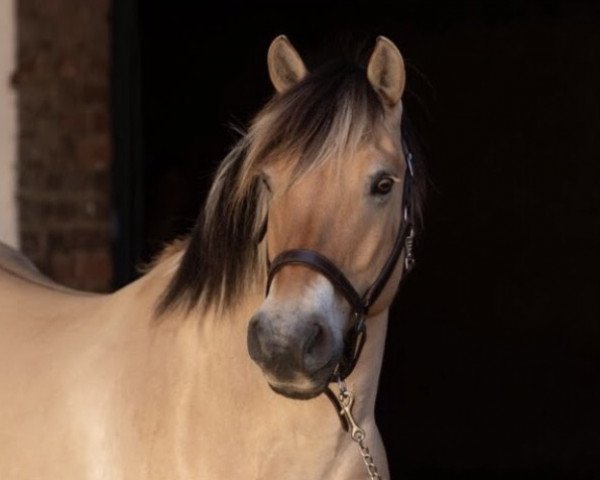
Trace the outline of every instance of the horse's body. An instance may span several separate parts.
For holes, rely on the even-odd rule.
[[[245,348],[247,320],[263,299],[257,290],[225,318],[211,313],[196,321],[170,321],[154,326],[152,319],[156,299],[166,287],[169,277],[164,264],[118,292],[108,295],[86,295],[55,288],[52,283],[30,269],[31,278],[24,278],[4,268],[12,261],[5,256],[0,261],[0,454],[0,476],[3,480],[22,479],[247,479],[363,478],[363,466],[354,444],[348,440],[329,401],[323,396],[310,401],[294,401],[274,394],[248,356]],[[372,441],[374,455],[381,463],[385,457],[372,417],[377,382],[372,373],[380,362],[385,330],[385,317],[374,320],[365,357],[366,372],[357,371],[354,383],[369,396],[361,396],[358,416]]]
[[[396,186],[407,173],[399,135],[404,72],[401,56],[391,42],[380,38],[369,62],[368,81],[361,69],[328,70],[310,77],[297,53],[283,36],[275,40],[269,54],[270,75],[279,95],[258,118],[243,143],[222,163],[201,220],[188,241],[171,246],[141,279],[110,295],[85,294],[62,287],[42,276],[25,258],[5,247],[0,248],[0,479],[73,479],[211,479],[352,480],[367,476],[358,447],[340,426],[340,420],[323,391],[341,366],[342,348],[355,316],[335,285],[307,265],[287,265],[270,278],[272,285],[265,301],[266,258],[291,249],[310,248],[328,256],[358,292],[364,290],[382,268],[402,219],[399,215],[404,193]],[[355,396],[354,418],[366,433],[368,445],[383,477],[388,477],[385,453],[374,419],[374,406],[384,347],[388,310],[402,273],[402,260],[394,260],[378,301],[360,313],[367,316],[369,334],[358,363],[346,383]],[[287,169],[297,158],[310,157],[304,170]],[[287,152],[278,132],[283,128],[292,138]],[[328,84],[333,93],[315,97]]]

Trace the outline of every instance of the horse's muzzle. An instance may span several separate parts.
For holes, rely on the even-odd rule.
[[[247,343],[250,356],[262,369],[269,380],[271,386],[276,392],[292,398],[311,398],[319,394],[326,387],[340,356],[331,328],[323,317],[317,314],[308,315],[304,318],[299,318],[292,322],[282,322],[278,315],[271,316],[263,312],[259,312],[251,319],[248,329]]]

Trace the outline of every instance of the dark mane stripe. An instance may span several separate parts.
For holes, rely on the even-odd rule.
[[[241,290],[256,264],[258,257],[257,245],[252,240],[261,194],[258,177],[254,180],[247,193],[239,202],[232,203],[230,198],[231,192],[237,188],[243,160],[243,152],[236,152],[223,162],[214,182],[205,207],[201,212],[191,235],[190,240],[179,267],[159,305],[159,311],[163,311],[172,306],[179,304],[192,309],[204,295],[208,302],[218,301],[228,306],[241,294]]]
[[[265,259],[257,240],[264,225],[268,196],[260,177],[260,170],[269,160],[281,154],[294,161],[298,175],[335,154],[345,158],[369,138],[378,122],[382,122],[384,112],[381,102],[368,81],[364,68],[353,62],[339,61],[327,64],[316,70],[284,94],[275,96],[256,116],[248,131],[223,161],[217,173],[205,206],[201,212],[177,271],[160,301],[158,313],[180,306],[190,309],[201,303],[203,307],[216,306],[227,308],[233,306],[251,284],[265,273]],[[412,195],[416,212],[420,212],[424,188],[423,177],[418,173]],[[414,138],[409,141],[414,151]]]

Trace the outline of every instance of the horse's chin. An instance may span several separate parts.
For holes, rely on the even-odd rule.
[[[315,378],[298,380],[299,381],[284,382],[280,382],[272,378],[267,378],[269,386],[276,393],[291,399],[304,400],[308,400],[319,396],[327,387],[329,385],[332,373],[328,371],[327,372],[323,372]]]
[[[324,391],[327,385],[322,386],[309,389],[299,389],[292,386],[286,385],[274,385],[269,383],[270,388],[276,393],[291,399],[300,400],[309,400],[318,396]]]
[[[332,356],[330,361],[319,370],[315,372],[309,377],[302,375],[298,375],[294,380],[280,379],[270,374],[265,372],[265,376],[269,386],[276,393],[291,399],[308,400],[316,397],[323,393],[331,382],[336,367],[339,362],[339,356]]]

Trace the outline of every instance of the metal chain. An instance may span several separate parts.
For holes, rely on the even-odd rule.
[[[346,419],[350,428],[349,431],[352,440],[358,444],[362,458],[368,473],[370,480],[382,480],[366,442],[366,432],[356,422],[353,416],[352,411],[354,403],[354,396],[347,388],[344,381],[338,378],[338,382],[339,392],[338,399],[341,408],[340,412]]]

